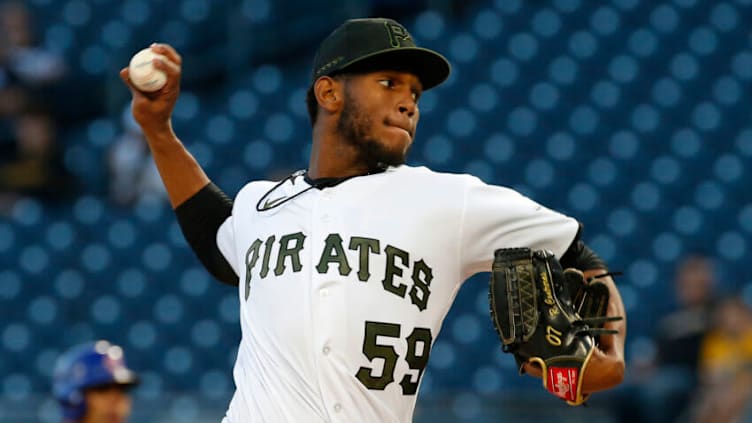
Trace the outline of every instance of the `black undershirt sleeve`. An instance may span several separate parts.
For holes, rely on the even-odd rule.
[[[608,268],[605,262],[591,249],[581,240],[582,225],[581,224],[574,239],[565,253],[561,257],[560,262],[563,268],[575,268],[583,271],[600,269],[607,270]]]
[[[210,183],[180,205],[174,210],[179,224],[186,241],[209,273],[222,283],[237,286],[239,282],[239,278],[218,248],[216,241],[217,232],[222,223],[232,214],[233,201],[218,187],[214,183]]]

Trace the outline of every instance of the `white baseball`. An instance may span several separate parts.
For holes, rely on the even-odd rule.
[[[156,91],[163,87],[167,80],[166,74],[161,70],[154,68],[152,60],[158,58],[166,61],[168,59],[165,56],[152,52],[150,48],[145,48],[134,55],[131,60],[129,66],[129,77],[134,86],[140,90],[146,92],[151,92]]]

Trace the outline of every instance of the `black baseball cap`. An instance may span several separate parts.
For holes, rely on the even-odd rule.
[[[312,82],[325,75],[331,76],[338,73],[374,70],[403,70],[412,72],[420,79],[424,90],[437,86],[448,78],[451,68],[446,58],[433,50],[417,47],[412,37],[404,26],[392,19],[380,18],[349,19],[332,32],[320,45],[314,59]]]

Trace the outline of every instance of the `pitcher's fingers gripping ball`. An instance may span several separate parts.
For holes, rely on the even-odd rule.
[[[611,335],[618,332],[602,328],[604,322],[621,319],[621,317],[606,317],[604,304],[608,304],[608,290],[599,289],[601,284],[593,284],[594,289],[590,289],[581,271],[574,269],[563,269],[552,253],[544,250],[531,251],[527,248],[496,249],[492,270],[489,294],[492,321],[503,344],[503,350],[514,355],[521,372],[525,363],[533,363],[541,368],[544,387],[551,393],[573,405],[581,405],[589,396],[581,391],[590,360],[599,335]]]
[[[140,90],[146,92],[153,92],[162,88],[167,83],[167,76],[164,72],[154,67],[154,60],[168,60],[165,56],[153,52],[151,48],[145,48],[134,55],[130,61],[129,66],[129,77],[134,86]]]

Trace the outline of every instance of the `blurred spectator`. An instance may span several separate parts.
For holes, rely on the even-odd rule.
[[[620,421],[629,422],[634,421],[664,423],[683,421],[687,408],[699,382],[698,371],[701,344],[709,328],[716,298],[717,279],[713,260],[706,256],[694,254],[685,257],[676,265],[673,283],[675,299],[673,310],[658,320],[653,337],[656,349],[654,357],[636,357],[630,370],[628,384],[612,398],[613,408],[618,410]]]
[[[70,193],[73,181],[70,175],[64,167],[57,142],[56,124],[52,116],[42,106],[29,106],[18,115],[12,122],[12,134],[13,144],[8,147],[0,163],[0,209],[11,205],[18,196],[34,196],[43,200],[52,201],[60,199]]]
[[[23,100],[46,104],[47,108],[59,121],[67,124],[100,114],[104,103],[103,82],[81,72],[71,72],[62,55],[48,49],[39,43],[39,37],[35,30],[33,10],[28,7],[28,2],[16,0],[0,0],[0,136],[2,136],[2,121],[12,120],[14,112],[25,107]]]
[[[674,422],[684,413],[697,385],[700,347],[704,336],[708,332],[716,297],[715,289],[717,285],[714,263],[712,259],[699,255],[690,255],[677,264],[674,279],[674,288],[676,299],[676,309],[659,320],[655,337],[657,356],[651,374],[643,386],[641,402],[644,411],[643,416],[647,421],[662,422]]]
[[[153,160],[151,160],[148,146],[139,126],[135,122],[130,111],[130,105],[127,106],[122,115],[122,123],[124,131],[110,148],[108,158],[108,166],[110,174],[109,196],[118,205],[128,206],[138,203],[141,199],[149,197],[164,197],[166,193],[158,172]]]
[[[674,288],[677,302],[675,310],[664,317],[658,322],[656,340],[658,349],[657,364],[664,367],[670,366],[680,368],[695,373],[698,368],[700,345],[709,325],[716,299],[715,290],[717,286],[714,264],[710,258],[698,255],[693,255],[685,258],[677,265],[674,281]]]
[[[0,2],[0,86],[16,83],[32,88],[39,88],[43,86],[60,80],[65,72],[65,65],[62,58],[37,46],[33,32],[32,16],[24,1],[12,1]]]
[[[72,180],[62,165],[61,154],[57,144],[57,130],[50,91],[53,85],[61,82],[65,72],[65,65],[60,57],[36,46],[32,23],[32,16],[24,1],[0,1],[0,199],[0,212],[13,205],[16,199],[22,196],[36,196],[46,200],[58,199],[68,193]]]
[[[749,421],[752,417],[752,336],[752,310],[738,297],[732,297],[720,303],[714,316],[712,330],[704,337],[700,353],[700,393],[694,402],[697,406],[694,413],[695,421],[699,423],[727,423]]]

